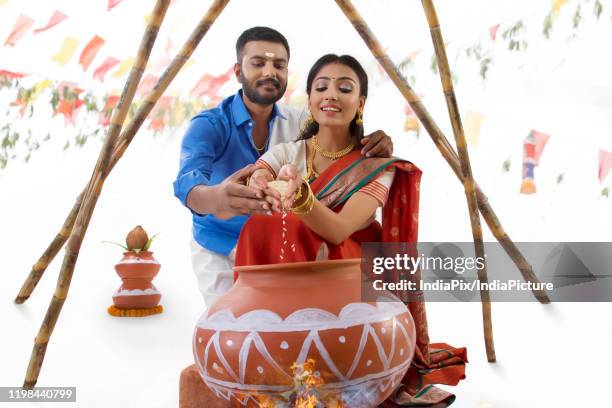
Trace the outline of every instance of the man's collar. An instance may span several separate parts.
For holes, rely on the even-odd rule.
[[[236,95],[235,95],[231,105],[232,115],[234,122],[235,126],[239,126],[252,119],[244,103],[243,98],[243,93],[240,89]],[[283,119],[287,119],[282,113],[276,104],[273,105],[270,121],[271,120],[275,119],[277,116]]]

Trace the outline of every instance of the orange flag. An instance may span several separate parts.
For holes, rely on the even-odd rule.
[[[11,32],[5,41],[4,45],[8,45],[13,46],[22,38],[31,27],[34,23],[33,19],[25,15],[21,14],[18,18]]]
[[[612,168],[612,153],[601,149],[599,151],[599,163],[598,176],[600,183],[603,182],[606,177]]]
[[[47,30],[55,26],[66,19],[67,19],[67,16],[58,10],[56,10],[51,17],[48,22],[46,26],[39,28],[34,30],[34,34],[38,34]]]
[[[107,57],[105,61],[99,66],[95,69],[93,76],[94,78],[99,80],[104,83],[104,78],[106,74],[109,70],[121,62],[117,59],[112,57]]]
[[[109,11],[123,1],[124,0],[108,0],[108,11]]]
[[[79,59],[79,63],[83,66],[84,71],[86,71],[100,49],[104,44],[105,40],[100,37],[95,35],[85,47],[82,52]]]
[[[117,105],[119,101],[119,95],[109,95],[106,101],[105,105],[103,109],[99,114],[98,123],[99,124],[105,127],[110,124],[111,114],[113,110]]]

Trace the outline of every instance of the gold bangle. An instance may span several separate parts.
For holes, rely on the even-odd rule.
[[[309,185],[306,182],[306,187],[308,191],[305,199],[302,203],[292,206],[292,211],[296,214],[304,215],[308,213],[313,210],[315,197]]]
[[[292,208],[296,208],[300,207],[304,204],[305,204],[312,192],[308,183],[307,182],[303,182],[300,186],[299,190],[300,192],[300,198],[304,199],[300,202],[298,202],[297,198],[295,199],[293,203]],[[306,190],[305,192],[301,192],[302,188],[305,188]]]
[[[310,196],[312,197],[306,202],[304,206],[306,208],[301,208],[295,209],[293,210],[294,214],[299,215],[305,215],[310,213],[314,207],[314,196]]]

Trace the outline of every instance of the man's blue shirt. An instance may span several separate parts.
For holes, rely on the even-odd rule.
[[[253,121],[242,99],[242,90],[238,93],[225,99],[215,108],[203,111],[194,117],[182,141],[179,172],[173,184],[175,196],[187,207],[187,197],[192,188],[200,184],[209,186],[218,184],[238,170],[256,161],[260,157],[252,140]],[[201,215],[193,212],[193,230],[194,238],[202,247],[227,256],[235,246],[241,229],[249,216],[237,216],[227,220],[218,219],[211,214]],[[286,119],[275,104],[269,122],[270,133],[276,118]],[[270,137],[265,143],[269,143]]]

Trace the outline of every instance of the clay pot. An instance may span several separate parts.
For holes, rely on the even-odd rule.
[[[274,401],[273,407],[292,406],[290,396],[295,389],[294,376],[291,368],[294,363],[301,364],[311,358],[316,362],[314,368],[324,383],[316,387],[321,400],[341,400],[346,408],[374,407],[386,399],[399,383],[409,367],[414,352],[416,335],[412,315],[402,303],[398,301],[362,303],[360,259],[340,260],[237,267],[239,278],[231,289],[215,303],[199,320],[194,333],[193,348],[196,365],[204,381],[218,398],[225,399],[228,406],[259,407],[262,401]],[[388,293],[387,300],[398,300]]]
[[[120,309],[135,309],[152,308],[158,305],[162,295],[152,283],[152,279],[156,276],[162,266],[159,263],[153,256],[153,252],[143,251],[138,253],[132,252],[124,252],[123,257],[115,266],[115,270],[122,280],[122,284],[113,296],[113,302],[116,307]]]

